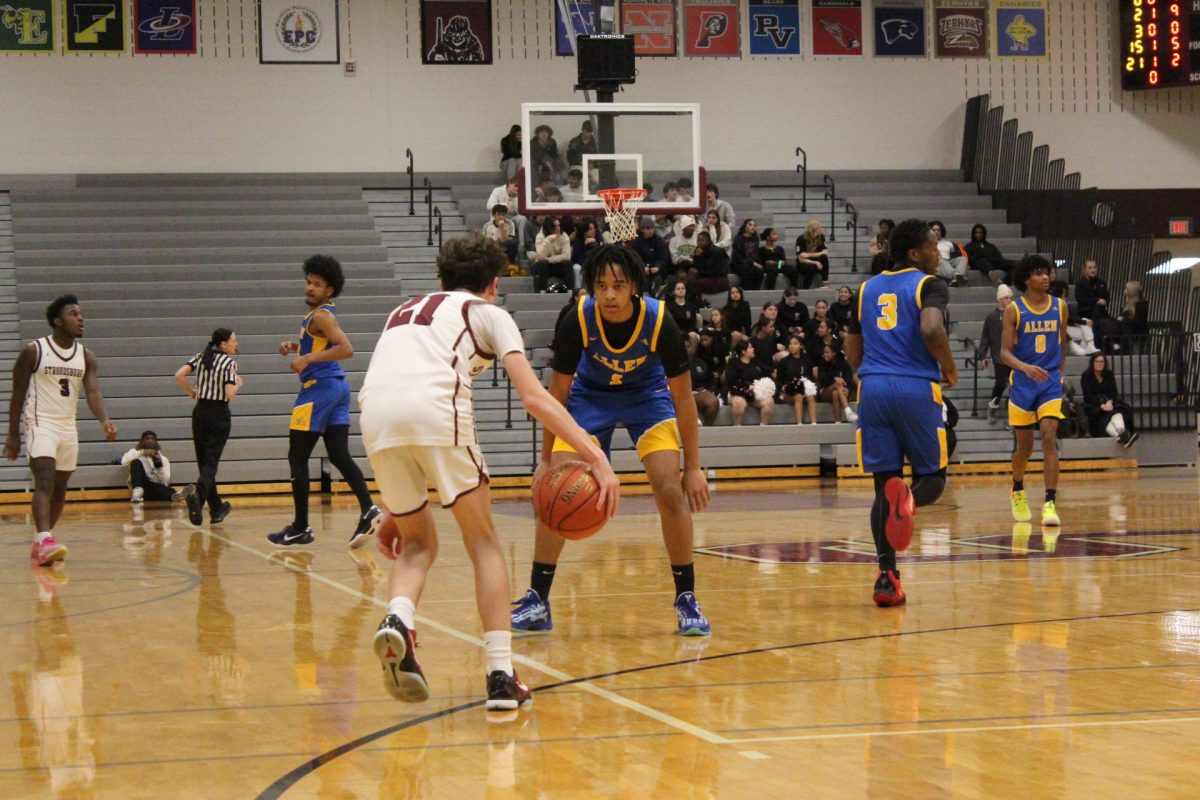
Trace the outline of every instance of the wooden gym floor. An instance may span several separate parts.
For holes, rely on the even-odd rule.
[[[1066,475],[1061,486],[1062,532],[1056,537],[1012,525],[1004,477],[955,478],[942,503],[918,515],[919,533],[902,568],[911,603],[901,610],[873,608],[868,483],[754,492],[718,489],[711,511],[697,518],[698,595],[716,631],[710,641],[675,636],[670,582],[650,497],[627,495],[618,518],[591,541],[568,545],[553,593],[554,633],[515,639],[519,671],[537,691],[531,710],[492,722],[483,710],[483,665],[470,568],[449,514],[436,513],[444,544],[419,613],[420,654],[434,697],[417,707],[395,703],[383,690],[369,641],[386,604],[386,563],[368,549],[352,555],[343,546],[357,511],[344,498],[313,509],[318,542],[306,552],[275,553],[262,536],[290,519],[287,498],[240,499],[224,526],[192,528],[179,508],[149,507],[136,519],[126,503],[69,505],[58,537],[71,548],[67,563],[49,572],[29,566],[26,509],[10,509],[0,529],[0,793],[2,798],[892,798],[1179,798],[1196,796],[1200,731],[1200,488],[1195,470]],[[515,595],[526,587],[533,539],[528,502],[510,501],[495,505]],[[1041,478],[1028,483],[1040,507]]]

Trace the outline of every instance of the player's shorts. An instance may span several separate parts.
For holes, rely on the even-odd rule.
[[[856,433],[860,464],[865,473],[900,472],[906,456],[911,465],[913,474],[918,476],[933,474],[948,466],[948,447],[941,388],[939,384],[925,379],[879,375],[870,375],[862,379],[858,409],[858,429]]]
[[[25,433],[26,450],[29,459],[46,457],[55,459],[55,471],[72,472],[77,466],[79,448],[77,431],[73,428],[67,429],[59,429],[42,426],[27,426]]]
[[[1049,379],[1038,384],[1023,373],[1013,370],[1010,377],[1010,393],[1008,411],[1009,424],[1016,428],[1036,426],[1044,418],[1063,419],[1064,415],[1062,411],[1063,390],[1061,372],[1057,370],[1049,371]]]
[[[322,433],[330,426],[350,424],[350,403],[351,395],[349,385],[344,378],[332,377],[311,380],[305,383],[297,397],[291,417],[290,430],[317,432]]]
[[[618,423],[625,427],[637,449],[640,460],[655,451],[681,450],[681,441],[675,417],[675,407],[669,390],[625,392],[596,391],[576,381],[572,386],[566,408],[576,422],[595,439],[607,456],[609,454],[613,432]],[[561,439],[555,439],[553,452],[575,452],[571,446]]]
[[[368,457],[374,473],[375,481],[385,505],[393,515],[400,516],[417,512],[427,504],[427,485],[431,483],[438,492],[442,506],[449,508],[463,495],[477,488],[488,480],[487,466],[477,445],[444,446],[405,445],[376,451]]]

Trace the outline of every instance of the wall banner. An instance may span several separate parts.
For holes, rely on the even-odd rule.
[[[935,55],[939,58],[987,58],[989,54],[988,31],[988,14],[986,0],[934,0],[934,21]]]
[[[55,45],[54,34],[54,20],[51,0],[8,0],[0,5],[0,52],[45,52],[52,51]]]
[[[996,7],[996,30],[998,56],[1004,58],[1045,58],[1047,54],[1047,10],[1045,0],[998,0]]]
[[[478,65],[492,64],[493,59],[492,12],[491,0],[421,0],[422,60],[423,64]]]
[[[862,56],[863,20],[861,0],[812,0],[813,42],[813,54],[819,56]]]
[[[640,56],[676,56],[676,5],[674,0],[667,2],[660,0],[623,0],[620,5],[622,33],[634,36],[635,55]]]
[[[297,63],[316,64],[340,64],[339,8],[337,0],[258,0],[259,28],[260,45],[259,49],[260,63],[267,64]]]
[[[923,0],[887,0],[876,5],[874,9],[874,52],[877,57],[926,57],[926,38],[927,38],[925,5]]]
[[[799,0],[751,0],[749,7],[750,50],[752,55],[780,56],[798,56],[801,51],[800,20]]]
[[[196,54],[197,8],[196,0],[134,0],[133,5],[134,18],[133,22],[134,52],[138,54]]]
[[[740,57],[739,3],[726,0],[684,0],[684,54],[690,57]]]
[[[126,26],[124,0],[64,0],[63,46],[65,52],[126,52],[125,30]]]

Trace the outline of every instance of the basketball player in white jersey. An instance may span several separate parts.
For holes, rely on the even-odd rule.
[[[570,443],[589,465],[601,491],[597,502],[611,515],[617,506],[618,482],[602,450],[548,393],[527,361],[523,340],[510,314],[491,304],[498,291],[498,277],[507,267],[506,255],[494,241],[475,234],[447,240],[436,261],[443,291],[410,300],[391,313],[375,349],[359,395],[363,440],[383,501],[396,525],[380,524],[377,545],[392,563],[389,612],[375,635],[374,648],[382,664],[385,687],[398,701],[419,702],[429,698],[428,684],[415,657],[415,609],[438,548],[433,516],[427,502],[426,481],[436,486],[442,506],[452,509],[474,567],[477,607],[483,622],[489,710],[514,710],[531,698],[512,668],[507,569],[491,516],[488,476],[478,442],[472,402],[472,379],[500,358],[526,410],[556,436]]]
[[[39,566],[47,566],[66,557],[67,548],[56,541],[52,531],[62,513],[69,479],[77,465],[78,447],[76,415],[81,386],[86,392],[88,406],[103,428],[108,442],[116,439],[117,429],[108,416],[98,384],[97,358],[78,341],[84,334],[84,317],[75,295],[62,295],[46,308],[46,317],[54,333],[30,343],[23,348],[15,364],[5,454],[8,461],[16,460],[20,451],[20,416],[24,416],[26,450],[34,480],[32,509],[36,530],[31,556]]]

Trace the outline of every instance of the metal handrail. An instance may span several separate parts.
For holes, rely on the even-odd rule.
[[[964,359],[964,367],[969,368],[973,370],[972,409],[971,416],[976,419],[979,415],[978,400],[978,387],[979,381],[980,359],[975,355],[971,355]],[[973,354],[977,353],[978,343],[969,337],[964,337],[961,341],[964,346],[968,348]]]
[[[409,216],[415,216],[415,187],[414,183],[415,179],[414,156],[412,150],[406,148],[406,157],[408,158],[407,173],[409,177],[409,187],[410,201]]]
[[[427,208],[427,246],[432,246],[433,242],[433,211],[432,198],[433,190],[432,183],[428,177],[423,179],[423,183],[426,192],[425,201]]]
[[[855,206],[849,202],[845,202],[845,211],[851,215],[851,219],[847,221],[845,225],[846,229],[852,231],[852,262],[851,269],[852,273],[858,273],[858,268],[857,259],[859,226],[858,223],[858,212]]]
[[[801,176],[802,200],[801,213],[807,213],[807,155],[803,148],[796,147],[796,156],[802,159],[795,169]]]
[[[443,243],[443,225],[442,214],[439,207],[434,206],[432,213],[437,219],[435,229],[438,239],[438,248],[440,253]]]
[[[836,187],[834,179],[828,174],[823,175],[823,185],[829,186],[829,191],[825,193],[825,199],[830,200],[831,206],[831,221],[829,241],[836,241]]]

